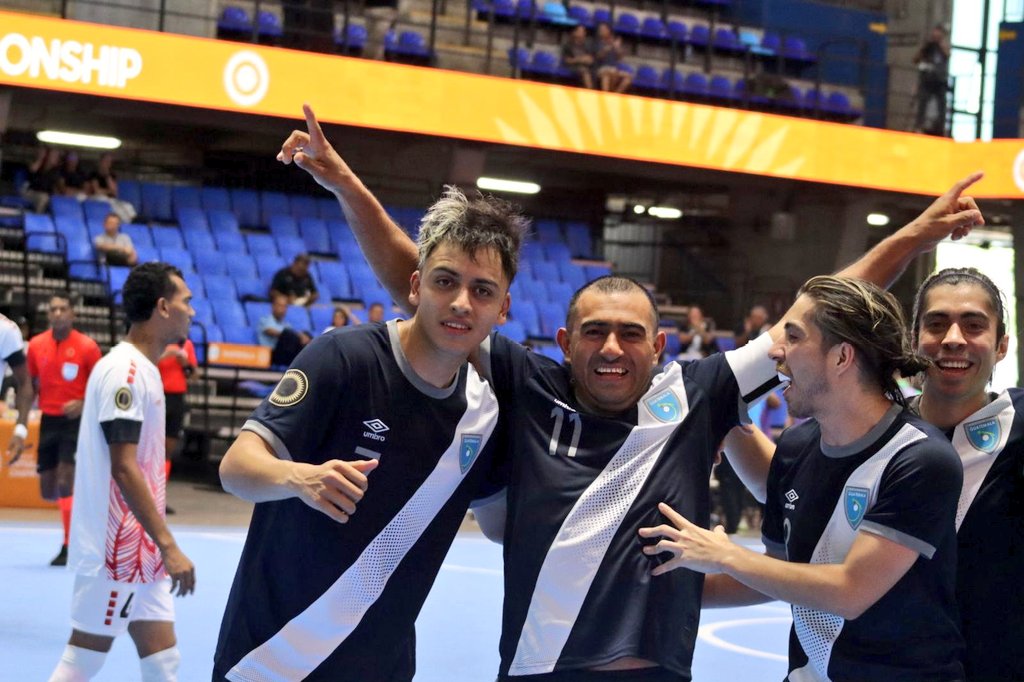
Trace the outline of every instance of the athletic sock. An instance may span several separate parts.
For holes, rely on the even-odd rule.
[[[103,666],[107,653],[69,645],[65,647],[59,663],[49,679],[49,682],[85,682],[91,679]]]
[[[69,542],[70,526],[73,502],[73,496],[58,498],[58,507],[60,509],[64,533],[63,538],[63,545],[67,546]]]
[[[174,646],[141,659],[140,664],[142,676],[142,682],[176,682],[181,658],[178,648]]]
[[[169,480],[169,477],[171,472],[172,464],[170,459],[165,459],[165,479]]]

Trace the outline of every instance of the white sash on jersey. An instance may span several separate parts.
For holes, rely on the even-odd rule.
[[[483,435],[478,448],[483,449],[495,426],[498,414],[497,401],[491,388],[471,367],[467,376],[466,392],[467,406],[455,432],[455,436],[433,470],[405,505],[386,526],[368,545],[356,561],[315,601],[268,640],[245,656],[226,676],[231,682],[249,682],[259,680],[303,680],[344,642],[382,593],[398,565],[451,496],[471,467],[464,474],[460,463],[464,434]]]
[[[958,531],[985,478],[995,461],[1006,445],[1015,415],[1015,409],[1008,391],[1004,390],[996,399],[964,420],[955,429],[952,443],[962,462],[964,471],[964,483],[958,503],[956,518],[956,527]]]
[[[583,493],[568,514],[548,551],[540,571],[509,674],[514,676],[552,672],[559,658],[610,543],[668,441],[685,419],[689,411],[681,367],[674,363],[657,377],[638,405],[638,423],[603,470]]]
[[[855,469],[848,478],[831,516],[812,554],[810,564],[836,564],[844,561],[856,537],[860,521],[876,501],[883,472],[892,458],[910,444],[927,438],[926,434],[911,424],[906,424],[878,452]],[[828,668],[833,647],[846,621],[840,616],[807,607],[792,605],[794,630],[809,661],[804,667],[791,671],[786,679],[790,682],[828,682]],[[858,511],[856,524],[849,519],[847,496],[863,507],[863,511]]]

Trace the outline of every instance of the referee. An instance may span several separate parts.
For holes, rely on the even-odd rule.
[[[29,342],[27,358],[28,370],[35,384],[42,413],[37,467],[39,475],[41,496],[46,500],[58,502],[63,524],[63,542],[60,552],[50,563],[54,566],[66,566],[71,513],[77,439],[86,385],[90,372],[102,354],[94,340],[73,328],[75,316],[69,293],[59,293],[52,296],[48,305],[49,330],[35,336]]]

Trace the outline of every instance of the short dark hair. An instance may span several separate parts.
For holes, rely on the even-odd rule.
[[[68,302],[69,306],[74,307],[76,304],[76,298],[70,291],[64,290],[59,290],[51,293],[48,300],[51,301],[55,298],[59,298]]]
[[[934,287],[942,285],[955,286],[963,284],[970,284],[980,287],[988,298],[991,307],[997,319],[997,337],[1002,338],[1006,332],[1006,315],[1002,292],[989,277],[972,267],[947,268],[933,274],[923,282],[916,293],[913,310],[913,319],[912,338],[915,346],[919,343],[920,327],[924,310],[924,303],[927,293]]]
[[[127,322],[131,324],[149,320],[160,298],[169,298],[173,296],[177,287],[170,277],[175,276],[183,279],[182,272],[175,266],[157,261],[139,264],[130,271],[122,290],[122,295]]]
[[[848,343],[856,349],[861,379],[877,384],[890,399],[902,405],[906,403],[895,376],[896,371],[908,377],[926,369],[933,363],[913,351],[906,333],[906,323],[901,305],[892,294],[869,282],[853,278],[830,276],[819,276],[806,281],[797,295],[806,295],[816,303],[811,318],[822,333],[824,350],[843,342]]]
[[[657,304],[651,292],[638,281],[631,278],[619,275],[604,275],[593,280],[576,291],[570,300],[566,320],[566,328],[571,331],[576,318],[578,301],[582,294],[592,289],[605,294],[639,291],[645,295],[651,307],[653,331],[657,332],[659,316]]]

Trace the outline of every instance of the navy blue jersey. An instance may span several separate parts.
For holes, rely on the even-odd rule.
[[[933,681],[963,680],[962,649],[955,595],[956,545],[954,518],[963,476],[955,453],[938,430],[895,404],[878,425],[854,443],[836,449],[821,444],[819,423],[812,419],[783,433],[771,465],[763,525],[764,543],[794,563],[842,563],[858,532],[873,532],[921,554],[911,568],[881,599],[854,620],[794,604],[794,623],[790,636],[788,680],[792,682],[839,680]]]
[[[394,323],[340,329],[318,338],[302,351],[270,397],[259,406],[244,427],[262,436],[281,459],[317,464],[332,459],[376,458],[380,465],[368,475],[368,490],[347,524],[340,524],[296,499],[257,503],[224,615],[215,657],[214,678],[251,682],[267,680],[411,681],[414,670],[414,621],[471,501],[495,492],[491,475],[500,470],[492,448],[486,445],[497,422],[497,401],[488,383],[465,365],[450,388],[438,389],[418,379],[403,356]]]
[[[1018,409],[1024,406],[1024,390],[1012,388],[997,396],[986,406],[963,421],[949,434],[964,466],[964,483],[957,512],[958,538],[957,597],[961,615],[962,630],[967,646],[965,664],[968,680],[988,682],[1024,681],[1024,607],[1024,422]]]
[[[665,501],[686,517],[706,528],[709,522],[709,478],[714,456],[724,435],[745,416],[745,404],[777,382],[775,363],[767,358],[770,336],[736,351],[686,363],[671,363],[656,377],[636,408],[615,418],[588,415],[575,398],[569,369],[498,336],[492,339],[489,362],[507,431],[506,443],[513,454],[505,544],[505,588],[500,673],[504,676],[520,676],[600,666],[626,656],[647,658],[688,679],[699,618],[703,575],[683,569],[652,578],[653,560],[642,553],[637,529],[663,522],[657,503]]]

